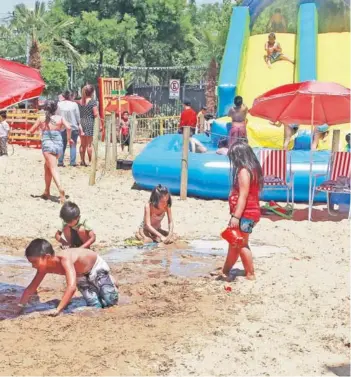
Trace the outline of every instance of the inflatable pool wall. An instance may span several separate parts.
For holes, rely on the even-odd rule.
[[[249,65],[251,70],[258,64],[256,57],[252,63],[246,50],[255,51],[266,40],[266,36],[248,37],[248,23],[253,21],[264,7],[273,2],[266,0],[243,0],[244,7],[234,7],[226,47],[223,59],[218,91],[219,97],[219,114],[224,115],[241,86],[243,78],[258,76],[264,81],[260,88],[266,86],[284,84],[290,76],[294,82],[294,75],[290,65],[284,62],[276,65],[272,73],[266,71],[262,65],[259,72],[247,72]],[[341,80],[336,81],[346,85],[350,80],[349,65],[349,33],[331,34],[322,34],[317,37],[317,11],[312,1],[300,1],[298,33],[293,41],[290,35],[279,34],[279,39],[283,38],[284,49],[292,47],[291,43],[295,43],[297,54],[297,70],[295,80],[313,79],[318,71],[318,79],[331,82],[335,73]],[[204,154],[189,153],[189,164],[188,195],[212,199],[227,199],[230,188],[230,168],[228,158],[215,153],[219,139],[227,135],[230,118],[223,117],[212,123],[212,136],[198,135],[194,136],[208,148],[208,152]],[[178,194],[180,190],[180,180],[182,145],[182,137],[178,135],[165,135],[152,140],[136,158],[132,170],[135,181],[141,188],[152,189],[159,183],[168,186],[172,193]],[[291,148],[292,169],[295,173],[295,201],[308,202],[310,143],[310,130],[302,126]],[[259,121],[254,124],[249,124],[248,133],[250,144],[257,154],[263,145],[269,148],[279,148],[283,138],[283,128],[261,127]],[[330,151],[318,151],[313,154],[313,174],[325,173],[330,156]],[[325,48],[334,48],[345,53],[340,61],[335,61],[332,56],[322,57],[320,50],[321,43]],[[285,191],[263,191],[261,198],[267,200],[286,201]],[[340,40],[341,51],[338,44],[325,46],[327,40]],[[326,198],[324,194],[319,194],[316,199],[323,202]],[[336,73],[332,67],[336,64],[342,65]],[[246,83],[246,87],[257,91],[254,85]],[[331,136],[329,144],[323,147],[330,149]],[[250,48],[251,39],[256,38]],[[308,25],[306,20],[311,20],[312,24]],[[277,77],[282,80],[277,84]],[[255,96],[261,94],[254,92]]]
[[[160,183],[168,187],[173,194],[180,194],[180,183],[182,148],[182,135],[161,135],[151,141],[134,161],[132,171],[136,183],[142,188],[151,190]],[[188,195],[211,199],[228,199],[231,181],[230,174],[230,165],[227,157],[215,153],[216,149],[213,145],[210,138],[203,134],[195,136],[208,148],[208,153],[189,153],[188,170]],[[295,201],[306,202],[308,198],[309,154],[304,151],[292,151],[292,167],[295,174]],[[329,152],[319,152],[314,154],[313,172],[317,174],[324,173],[327,168],[326,162],[329,157]],[[281,190],[263,191],[261,200],[267,200],[286,201],[286,192]],[[315,199],[323,201],[324,198],[322,194]],[[254,148],[256,154],[260,149]]]

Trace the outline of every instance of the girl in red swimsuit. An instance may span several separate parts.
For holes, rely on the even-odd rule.
[[[247,143],[237,142],[231,146],[228,152],[233,177],[232,184],[232,188],[229,198],[229,203],[231,218],[228,226],[235,229],[239,228],[246,235],[245,240],[246,245],[242,248],[238,248],[233,245],[229,245],[227,257],[224,265],[222,269],[221,277],[228,281],[231,268],[234,266],[240,256],[242,262],[244,266],[246,279],[255,280],[252,255],[248,243],[249,235],[252,231],[252,229],[260,219],[261,215],[259,201],[259,195],[263,182],[263,176],[261,166],[252,149]]]

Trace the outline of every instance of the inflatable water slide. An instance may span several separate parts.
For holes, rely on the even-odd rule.
[[[335,32],[319,33],[318,10],[318,1],[297,0],[290,6],[297,6],[296,33],[276,33],[277,39],[281,44],[284,53],[295,60],[295,65],[285,61],[275,62],[270,70],[263,59],[265,43],[268,37],[268,33],[253,35],[252,30],[259,17],[280,0],[244,0],[241,5],[233,8],[218,86],[218,117],[212,125],[210,138],[204,135],[195,136],[208,148],[207,154],[189,153],[188,194],[204,198],[227,199],[230,188],[230,167],[227,157],[216,154],[218,140],[228,134],[228,127],[230,120],[226,115],[236,95],[241,95],[249,108],[256,97],[268,90],[283,84],[308,80],[335,81],[350,88],[350,32]],[[142,188],[151,189],[159,183],[166,185],[173,193],[178,194],[180,190],[180,177],[182,146],[182,135],[165,135],[152,140],[133,163],[133,175],[136,182]],[[308,201],[308,180],[311,136],[309,126],[301,125],[297,137],[290,143],[292,166],[295,176],[295,201]],[[265,120],[248,116],[248,134],[249,142],[256,152],[263,148],[281,149],[283,144],[283,129],[272,126]],[[313,173],[325,173],[330,156],[331,134],[313,155]],[[262,194],[262,200],[286,201],[285,191],[271,190]],[[335,126],[342,130],[341,142],[349,127],[349,125]],[[316,198],[324,202],[325,197],[321,194]]]

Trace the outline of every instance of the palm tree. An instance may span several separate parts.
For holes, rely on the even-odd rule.
[[[206,91],[205,89],[206,105],[207,109],[210,113],[215,114],[216,112],[216,85],[218,77],[218,70],[221,58],[223,54],[227,33],[226,27],[214,33],[206,29],[202,31],[202,42],[206,47],[207,55],[209,60],[209,64],[206,75]]]
[[[40,70],[42,65],[42,53],[50,53],[51,56],[59,56],[65,58],[78,66],[81,62],[80,56],[74,47],[65,37],[69,28],[74,23],[74,19],[68,18],[60,22],[53,21],[47,17],[48,13],[44,2],[36,1],[35,6],[33,10],[28,8],[23,4],[16,5],[11,23],[11,28],[17,33],[21,33],[26,34],[29,39],[30,46],[29,55],[29,66]]]

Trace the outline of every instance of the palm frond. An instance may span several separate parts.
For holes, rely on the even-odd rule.
[[[75,65],[79,68],[81,67],[83,62],[81,56],[77,50],[75,48],[67,39],[63,38],[54,38],[55,47],[56,47],[60,50],[60,54],[69,61]]]

